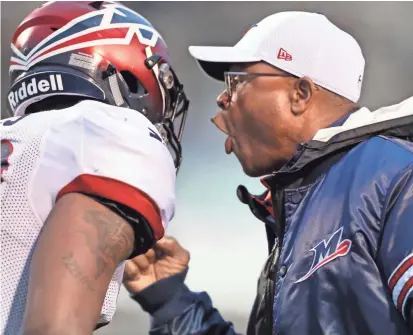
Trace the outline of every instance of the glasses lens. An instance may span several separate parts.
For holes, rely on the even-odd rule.
[[[231,75],[227,72],[225,72],[224,75],[225,82],[226,88],[227,93],[229,98],[231,98],[232,94],[231,79]]]

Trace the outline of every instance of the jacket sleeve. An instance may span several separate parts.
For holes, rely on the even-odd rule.
[[[231,322],[225,321],[220,314],[213,306],[210,298],[206,292],[197,293],[190,291],[184,283],[187,270],[179,274],[162,280],[145,289],[138,294],[130,296],[140,304],[143,309],[151,315],[150,330],[150,335],[167,335],[165,334],[178,335],[237,335]]]
[[[383,229],[382,238],[378,253],[378,261],[384,273],[385,278],[389,287],[392,298],[394,304],[405,320],[411,330],[413,330],[413,163],[397,175],[391,183],[386,202],[386,207],[382,221]]]

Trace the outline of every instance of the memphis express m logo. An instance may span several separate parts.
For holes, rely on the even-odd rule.
[[[48,92],[52,92],[63,91],[64,89],[62,77],[60,74],[44,74],[33,76],[30,80],[30,77],[24,79],[14,85],[8,95],[8,101],[11,108],[13,111],[21,103],[30,98],[38,96],[36,95],[44,94]]]

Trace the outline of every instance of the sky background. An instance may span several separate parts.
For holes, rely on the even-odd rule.
[[[413,95],[413,2],[406,2],[123,2],[128,6],[145,16],[156,28],[167,42],[174,67],[191,101],[190,110],[183,139],[184,159],[177,181],[177,208],[176,215],[167,232],[176,237],[191,253],[190,270],[187,279],[188,286],[195,291],[207,291],[218,309],[235,324],[238,331],[244,333],[251,306],[255,295],[256,281],[266,258],[267,247],[263,224],[255,219],[247,207],[239,202],[236,196],[236,187],[240,184],[246,185],[252,192],[261,193],[263,188],[258,179],[248,178],[244,175],[235,157],[226,155],[224,151],[224,136],[211,124],[210,119],[218,110],[215,103],[217,95],[223,88],[223,84],[208,78],[203,74],[187,51],[188,45],[233,45],[252,24],[275,12],[290,10],[311,11],[325,14],[331,21],[354,36],[361,45],[366,59],[366,67],[361,104],[373,109],[398,102]],[[21,20],[42,2],[1,2],[1,74],[2,118],[6,117],[5,103],[8,84],[7,72],[10,54],[9,43],[15,29]],[[137,304],[130,300],[123,288],[119,298],[119,309],[112,324],[95,333],[100,334],[138,335],[147,333],[148,319]]]

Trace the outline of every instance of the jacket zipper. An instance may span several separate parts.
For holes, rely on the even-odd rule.
[[[260,333],[270,334],[272,333],[273,317],[273,313],[272,304],[274,293],[274,280],[273,280],[276,266],[278,259],[278,240],[276,237],[273,247],[267,260],[267,272],[265,276],[264,299],[264,325],[263,329],[261,329]]]
[[[276,224],[277,229],[275,242],[273,247],[271,251],[269,269],[266,280],[265,308],[267,310],[265,314],[270,322],[270,326],[267,328],[271,335],[274,325],[274,318],[273,316],[274,312],[273,308],[275,297],[275,287],[276,279],[275,281],[277,266],[280,255],[280,247],[283,241],[284,227],[283,196],[284,192],[282,188],[278,190],[276,189],[274,193],[275,197],[273,199],[273,206]]]

